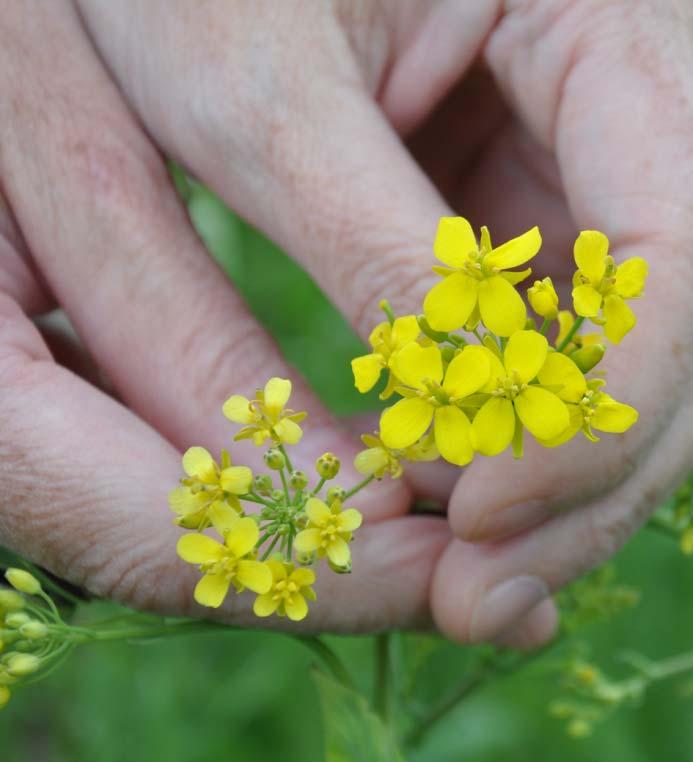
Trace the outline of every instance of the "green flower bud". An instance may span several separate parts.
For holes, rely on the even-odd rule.
[[[283,503],[285,499],[285,495],[284,490],[276,489],[272,491],[270,496],[273,501],[277,503]]]
[[[328,505],[329,504],[336,500],[343,501],[346,497],[346,489],[336,485],[329,488],[326,496]]]
[[[25,604],[25,600],[19,593],[14,590],[6,589],[0,589],[0,611],[6,611],[6,612],[19,610],[23,608]]]
[[[332,479],[336,477],[339,472],[341,463],[338,457],[334,453],[326,452],[321,455],[316,461],[315,467],[319,476],[324,479]]]
[[[265,464],[272,470],[280,470],[285,467],[286,463],[285,457],[279,449],[275,448],[270,448],[264,455]]]
[[[22,612],[12,612],[5,617],[5,624],[8,628],[15,629],[19,629],[25,624],[31,621],[30,617],[26,614]]]
[[[37,620],[32,620],[21,626],[19,630],[22,635],[30,640],[36,640],[44,638],[48,635],[48,628],[44,623]]]
[[[295,551],[295,560],[299,565],[306,566],[312,565],[316,559],[316,552],[311,553]]]
[[[264,474],[254,476],[254,490],[261,495],[266,496],[271,494],[273,487],[272,479],[268,474]]]
[[[605,353],[605,346],[602,344],[590,344],[582,347],[571,353],[570,357],[582,372],[586,373],[593,369],[602,359]]]
[[[592,725],[586,720],[582,718],[575,718],[568,724],[567,731],[569,735],[574,738],[584,738],[592,734]]]
[[[338,574],[350,574],[352,571],[352,564],[350,560],[347,565],[343,566],[338,566],[334,564],[328,559],[328,564],[332,571]]]
[[[7,662],[7,671],[11,676],[20,677],[26,676],[32,674],[38,670],[41,664],[40,658],[32,654],[12,654]]]
[[[8,582],[18,591],[30,595],[36,595],[40,593],[42,589],[39,581],[31,574],[27,571],[15,568],[11,568],[6,571],[5,576]]]
[[[308,484],[308,479],[307,475],[304,471],[296,470],[290,473],[289,479],[289,483],[292,488],[298,490],[302,490],[306,488]]]

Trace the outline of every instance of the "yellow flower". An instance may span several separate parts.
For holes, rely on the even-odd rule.
[[[256,446],[261,446],[268,437],[278,443],[295,444],[299,442],[302,436],[302,430],[298,424],[307,414],[303,412],[297,413],[285,408],[291,393],[292,385],[290,380],[273,377],[268,381],[263,390],[256,390],[255,398],[251,400],[241,395],[233,395],[223,404],[223,414],[233,422],[243,424],[244,428],[236,435],[235,440],[251,438]]]
[[[351,560],[351,555],[348,545],[355,530],[359,528],[362,522],[362,514],[354,508],[342,510],[342,502],[337,499],[333,500],[329,507],[320,499],[313,497],[306,502],[305,511],[308,521],[307,528],[296,535],[293,546],[300,554],[310,554],[316,552],[319,557],[327,556],[332,565],[339,568],[349,568]]]
[[[526,306],[514,286],[530,274],[530,269],[520,272],[504,272],[528,261],[535,256],[541,245],[541,237],[537,227],[495,249],[492,246],[487,227],[482,227],[479,246],[468,220],[461,217],[443,217],[440,221],[434,247],[435,254],[448,268],[435,267],[434,271],[445,277],[427,295],[424,302],[425,315],[432,329],[443,331],[455,330],[465,325],[474,316],[477,309],[486,327],[497,335],[506,336],[524,327],[526,320]]]
[[[444,371],[441,353],[437,346],[424,347],[412,343],[397,354],[394,372],[405,386],[396,388],[405,398],[383,412],[380,422],[380,436],[386,447],[396,450],[404,450],[420,440],[433,421],[433,433],[435,444],[442,457],[457,465],[465,465],[472,460],[474,453],[470,437],[471,427],[470,420],[462,408],[470,406],[464,399],[476,392],[487,383],[491,366],[488,357],[489,351],[480,346],[468,346],[455,356]]]
[[[384,400],[392,394],[396,381],[392,373],[392,363],[393,355],[400,349],[417,339],[420,333],[419,325],[415,316],[411,315],[397,318],[390,324],[387,320],[377,325],[369,337],[369,342],[373,349],[372,353],[354,358],[351,362],[356,387],[361,394],[370,391],[377,382],[383,369],[390,369],[387,386],[380,396]]]
[[[169,505],[172,511],[178,515],[173,522],[180,526],[191,529],[203,529],[212,525],[222,534],[237,515],[242,514],[242,508],[236,496],[247,493],[250,489],[253,477],[251,469],[244,466],[233,466],[227,451],[222,451],[222,463],[221,468],[206,449],[201,447],[191,447],[184,454],[182,460],[183,469],[187,476],[181,480],[181,486],[168,493]]]
[[[272,584],[272,573],[265,563],[255,560],[256,547],[259,537],[258,525],[251,517],[237,519],[230,530],[226,532],[224,544],[218,542],[212,538],[202,534],[187,534],[180,538],[177,545],[178,555],[186,562],[198,565],[204,576],[197,584],[194,593],[195,600],[201,605],[216,608],[220,606],[226,596],[231,583],[239,593],[246,588],[260,595],[268,592]]]
[[[570,418],[569,425],[566,430],[556,437],[545,440],[539,439],[541,444],[548,447],[554,447],[565,443],[581,430],[590,441],[599,441],[598,437],[594,434],[593,429],[608,433],[623,433],[637,422],[639,415],[636,409],[629,405],[617,401],[601,389],[605,383],[602,379],[592,379],[587,382],[583,393],[578,400],[572,400],[573,404],[567,404]]]
[[[581,231],[574,245],[574,257],[578,268],[573,279],[573,299],[575,311],[580,316],[595,319],[595,322],[603,323],[605,335],[614,343],[619,343],[622,339],[636,324],[636,317],[624,300],[639,297],[643,290],[648,270],[647,262],[642,257],[632,257],[617,266],[608,252],[609,240],[601,231]],[[598,317],[601,310],[602,318]]]
[[[546,439],[559,435],[569,424],[568,409],[559,394],[576,396],[575,386],[584,385],[584,377],[569,358],[557,352],[549,353],[547,339],[536,331],[525,330],[514,333],[509,339],[502,357],[487,349],[491,362],[490,380],[481,391],[491,395],[476,414],[472,426],[472,436],[475,449],[487,456],[496,455],[506,449],[518,432],[515,427],[522,425],[537,438]]]
[[[548,320],[555,320],[558,315],[558,311],[559,299],[550,277],[546,277],[541,280],[536,280],[533,285],[527,292],[529,302],[536,314]]]
[[[356,455],[354,462],[355,470],[365,476],[373,475],[377,478],[382,478],[388,471],[392,479],[399,478],[403,472],[402,460],[413,462],[434,460],[438,458],[439,454],[432,437],[427,436],[407,448],[400,450],[395,450],[387,447],[377,433],[373,435],[365,434],[360,437],[367,448]]]
[[[302,621],[308,613],[308,606],[306,599],[315,600],[316,596],[311,586],[315,583],[315,574],[312,570],[305,568],[296,568],[291,564],[272,559],[265,563],[272,573],[272,585],[269,591],[256,598],[253,609],[256,616],[261,617],[266,617],[276,613],[280,616],[285,616],[294,621]]]

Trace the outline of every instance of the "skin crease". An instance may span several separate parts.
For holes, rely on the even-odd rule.
[[[164,496],[180,476],[179,451],[194,443],[216,450],[228,442],[230,430],[217,411],[229,392],[249,393],[273,374],[293,377],[292,408],[309,410],[314,429],[297,450],[296,461],[305,471],[325,448],[343,456],[343,484],[357,480],[348,465],[359,443],[335,423],[286,364],[202,249],[168,180],[159,150],[171,155],[298,260],[365,337],[378,319],[377,301],[387,296],[399,314],[416,309],[431,284],[431,243],[439,216],[460,212],[501,242],[538,223],[545,242],[534,271],[566,287],[572,268],[572,243],[579,229],[603,229],[618,261],[637,254],[651,262],[646,296],[634,305],[640,324],[607,358],[611,393],[641,410],[640,422],[628,435],[546,451],[528,444],[525,461],[479,458],[462,474],[438,465],[417,468],[408,483],[384,481],[358,497],[367,522],[353,546],[354,572],[349,578],[321,574],[318,603],[304,627],[339,632],[433,625],[456,641],[472,640],[484,591],[516,576],[538,576],[552,592],[615,552],[693,463],[691,360],[691,176],[693,172],[693,16],[684,1],[512,0],[502,2],[245,2],[241,0],[159,1],[57,0],[37,15],[27,3],[0,2],[0,385],[1,542],[88,589],[134,606],[184,614],[209,615],[191,602],[196,572],[174,557],[178,530],[170,526]],[[123,404],[54,362],[41,334],[28,318],[60,304]],[[547,599],[530,612],[520,611],[483,635],[527,648],[547,640],[555,625],[555,610]],[[448,500],[448,520],[404,515],[414,493]],[[216,616],[241,624],[250,622],[250,597],[229,601]],[[258,456],[238,448],[236,462]]]

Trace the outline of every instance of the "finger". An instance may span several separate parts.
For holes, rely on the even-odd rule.
[[[250,394],[273,375],[294,378],[293,408],[310,412],[312,424],[296,457],[297,465],[309,472],[316,457],[325,450],[336,450],[345,459],[342,479],[348,483],[361,479],[350,467],[357,443],[335,426],[333,420],[281,358],[272,340],[264,333],[196,237],[168,179],[163,162],[134,121],[83,34],[71,4],[57,3],[27,28],[16,30],[37,52],[20,88],[25,107],[9,121],[2,169],[7,179],[7,191],[34,255],[85,344],[127,404],[182,450],[194,442],[216,450],[229,442],[231,429],[220,413],[221,404],[232,392]],[[404,511],[409,497],[401,483],[383,482],[373,486],[383,499],[377,504],[381,516]],[[53,66],[57,49],[72,51],[60,67]],[[257,453],[238,447],[243,457],[257,463]],[[54,50],[43,43],[51,38]]]
[[[665,436],[666,446],[655,448],[638,465],[637,471],[616,489],[575,511],[556,516],[540,526],[502,542],[471,545],[456,539],[446,549],[435,572],[432,588],[432,607],[434,619],[442,632],[454,639],[466,642],[477,642],[491,640],[506,632],[552,593],[611,556],[668,493],[669,485],[682,479],[691,465],[686,448],[693,419],[693,408],[689,407],[670,424]]]
[[[193,603],[193,588],[199,578],[197,570],[176,558],[175,545],[182,532],[171,524],[164,497],[179,475],[178,451],[124,407],[53,362],[35,327],[25,318],[17,306],[4,295],[0,297],[1,350],[0,355],[0,414],[4,423],[0,435],[0,475],[4,489],[0,505],[0,543],[95,594],[165,614],[213,615]],[[362,527],[354,538],[354,576],[336,576],[324,567],[319,570],[318,601],[305,627],[343,631],[362,631],[412,626],[429,621],[428,590],[435,561],[450,535],[445,521],[430,518],[408,517]],[[213,616],[238,625],[259,624],[251,615],[252,596],[233,597]]]
[[[552,639],[556,632],[558,624],[558,610],[553,600],[547,598],[532,609],[514,625],[494,640],[495,645],[526,651],[535,649],[548,643]]]

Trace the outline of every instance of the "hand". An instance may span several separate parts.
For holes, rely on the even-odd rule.
[[[171,188],[155,144],[174,157],[299,260],[364,335],[370,330],[383,295],[401,312],[414,309],[430,284],[430,247],[437,219],[454,208],[490,227],[499,241],[536,222],[567,273],[575,228],[598,227],[609,233],[617,258],[639,253],[650,259],[652,274],[637,330],[612,357],[617,392],[641,409],[641,424],[621,444],[605,443],[584,452],[578,444],[519,463],[476,460],[449,504],[454,540],[441,520],[403,516],[412,495],[402,483],[384,483],[364,495],[363,509],[371,521],[354,548],[355,574],[339,580],[308,622],[319,628],[363,630],[424,623],[430,614],[445,633],[460,640],[494,637],[533,609],[515,632],[514,642],[537,642],[549,635],[555,616],[544,587],[527,581],[502,614],[480,614],[481,593],[511,576],[538,576],[552,590],[614,550],[691,461],[686,339],[685,193],[691,112],[685,100],[690,57],[676,20],[642,2],[640,16],[617,3],[518,3],[498,17],[498,3],[402,3],[276,3],[211,2],[195,8],[179,3],[84,0],[78,4],[90,41],[72,4],[57,0],[38,17],[24,6],[4,11],[1,21],[3,90],[1,175],[7,208],[3,257],[3,485],[2,541],[87,588],[137,606],[190,614],[194,576],[173,555],[177,531],[168,526],[162,499],[180,472],[177,450],[195,442],[216,449],[229,441],[218,407],[230,391],[248,392],[270,375],[288,375],[284,362],[200,247]],[[44,312],[55,301],[65,307],[87,347],[130,411],[52,362],[48,348],[24,313]],[[297,408],[307,408],[321,430],[302,450],[306,464],[327,447],[347,455],[356,448],[299,383]],[[481,52],[515,111],[506,109],[487,73],[471,64]],[[415,484],[417,491],[443,490],[451,475],[437,471]],[[225,618],[247,622],[247,608],[228,607]],[[546,520],[559,505],[580,509]],[[645,372],[638,356],[646,356],[657,373]],[[533,510],[508,508],[538,499]]]

